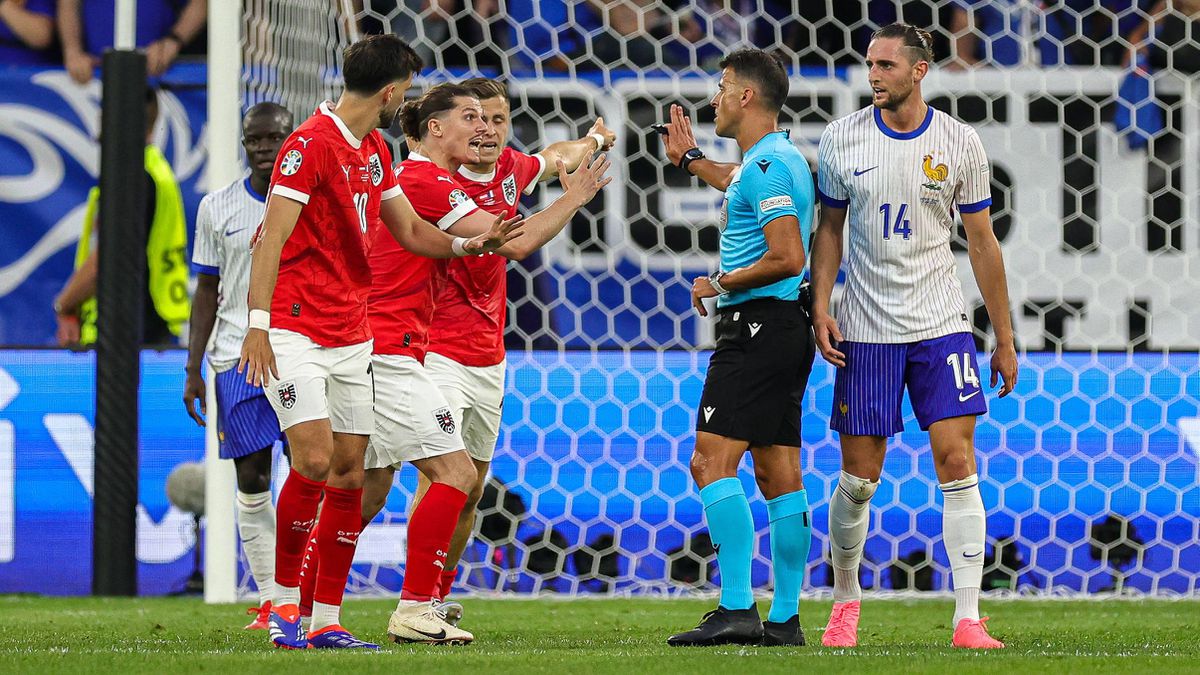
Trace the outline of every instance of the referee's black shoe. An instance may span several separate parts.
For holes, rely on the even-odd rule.
[[[715,609],[705,614],[701,622],[695,629],[672,636],[666,641],[669,646],[712,646],[728,644],[749,645],[758,645],[763,637],[763,624],[758,613],[756,606],[743,610],[732,610],[719,606]]]
[[[763,623],[763,634],[761,642],[761,646],[802,646],[806,645],[804,634],[799,622],[798,615],[795,615],[786,621],[779,623],[767,621]]]

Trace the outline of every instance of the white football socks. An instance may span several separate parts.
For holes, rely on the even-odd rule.
[[[326,627],[340,624],[340,605],[332,605],[314,601],[312,609],[312,616],[309,631],[314,632]]]
[[[274,594],[273,605],[277,607],[290,604],[299,605],[301,599],[301,595],[299,586],[291,587],[276,584]]]
[[[879,481],[870,481],[842,471],[829,508],[829,533],[834,583],[834,603],[860,601],[862,593],[858,578],[861,559],[869,522],[869,502],[879,485]]]
[[[260,606],[272,598],[274,593],[274,583],[276,519],[271,492],[249,493],[238,491],[236,506],[238,531],[246,557],[260,597]]]
[[[950,562],[955,598],[955,611],[953,621],[955,628],[963,618],[975,620],[980,619],[978,606],[983,570],[986,520],[984,507],[978,485],[978,476],[974,474],[962,479],[938,485],[944,496],[943,519],[943,542]]]

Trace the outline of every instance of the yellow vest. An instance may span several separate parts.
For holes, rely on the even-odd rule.
[[[151,177],[155,186],[155,210],[146,245],[148,288],[155,309],[174,335],[180,336],[182,325],[189,318],[190,304],[188,293],[188,268],[186,262],[187,232],[181,192],[170,165],[159,149],[152,145],[146,145],[144,157],[145,170]],[[91,241],[99,205],[100,188],[94,186],[89,193],[82,231],[76,253],[75,268],[81,267],[90,254]],[[97,303],[93,296],[80,306],[81,344],[93,344],[96,340]]]

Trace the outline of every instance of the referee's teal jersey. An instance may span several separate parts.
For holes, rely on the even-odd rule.
[[[753,264],[766,254],[768,247],[763,228],[772,221],[783,216],[797,217],[807,262],[815,208],[815,197],[812,175],[807,162],[783,130],[766,135],[750,148],[731,180],[720,217],[720,255],[721,269],[726,272]],[[797,299],[802,278],[802,273],[758,288],[732,291],[718,298],[718,307],[725,307],[760,298]]]

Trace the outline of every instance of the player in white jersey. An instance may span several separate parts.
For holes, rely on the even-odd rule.
[[[247,302],[251,259],[250,241],[264,215],[267,191],[276,155],[295,125],[289,110],[270,102],[253,106],[244,116],[242,143],[251,168],[249,175],[205,196],[198,209],[192,267],[199,277],[192,305],[184,400],[189,415],[201,426],[205,426],[206,394],[200,364],[215,326],[216,331],[208,355],[217,388],[217,425],[221,459],[233,459],[237,478],[237,523],[246,557],[260,596],[259,606],[248,611],[256,616],[246,629],[267,629],[274,583],[275,517],[270,488],[273,443],[281,437],[280,424],[262,389],[250,386],[235,372],[247,328]]]
[[[818,348],[837,370],[831,425],[840,434],[843,470],[828,511],[834,584],[834,607],[822,641],[826,646],[855,647],[861,595],[858,572],[869,521],[867,506],[879,483],[888,437],[903,430],[901,403],[906,385],[921,428],[930,432],[935,468],[943,497],[943,541],[950,561],[955,598],[953,646],[970,648],[1003,648],[988,632],[978,609],[985,540],[985,513],[979,489],[973,442],[977,415],[986,412],[972,337],[950,243],[957,209],[968,236],[970,261],[996,334],[997,348],[991,359],[991,386],[1002,376],[1001,398],[1012,391],[1018,376],[1003,259],[990,222],[990,170],[976,131],[927,105],[920,92],[932,58],[929,33],[905,24],[892,24],[874,32],[866,55],[873,105],[831,123],[820,140],[818,186],[822,207],[812,255],[813,319]],[[830,315],[830,298],[841,260],[846,213],[850,221],[849,260],[844,294],[836,319]]]

